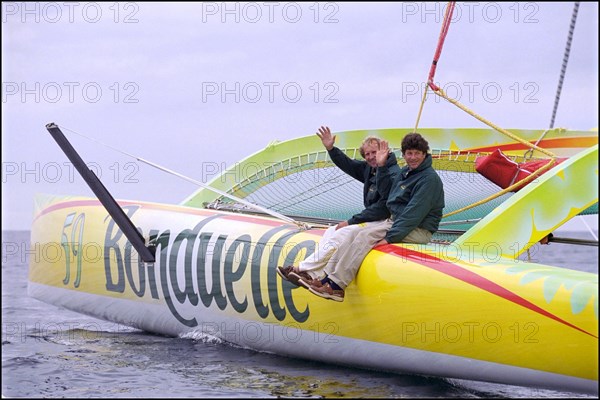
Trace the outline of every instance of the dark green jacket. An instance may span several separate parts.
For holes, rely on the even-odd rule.
[[[377,177],[376,172],[379,168],[371,168],[365,160],[355,160],[350,158],[337,147],[333,147],[328,153],[334,164],[348,175],[363,183],[363,200],[365,209],[353,216],[348,221],[349,225],[382,220],[389,217],[389,212],[386,206],[386,203],[391,185],[391,175],[380,178],[380,184],[377,183]],[[385,167],[397,166],[397,160],[394,154],[390,153]]]
[[[393,220],[393,225],[384,238],[390,243],[399,243],[413,230],[418,227],[422,228],[434,233],[438,230],[445,204],[443,186],[441,179],[433,168],[431,155],[427,154],[426,159],[413,171],[407,166],[402,168],[398,166],[392,167],[387,166],[378,168],[378,178],[383,182],[391,182],[391,187],[388,199],[386,204]]]

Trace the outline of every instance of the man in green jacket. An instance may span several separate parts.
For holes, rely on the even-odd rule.
[[[410,133],[402,139],[401,150],[407,166],[400,168],[388,168],[386,163],[387,159],[387,152],[381,151],[377,158],[378,166],[378,178],[385,179],[392,184],[386,205],[390,212],[390,219],[391,225],[384,238],[377,245],[400,242],[425,244],[429,242],[433,234],[437,231],[442,217],[445,204],[443,186],[442,181],[432,166],[432,156],[428,154],[429,148],[428,142],[418,133]]]
[[[324,249],[311,255],[297,267],[277,268],[281,277],[307,289],[314,294],[330,300],[343,301],[347,285],[355,278],[364,258],[374,245],[402,242],[409,243],[428,243],[434,233],[438,228],[444,206],[444,195],[442,181],[432,167],[432,157],[428,154],[429,148],[428,142],[418,133],[412,133],[405,136],[401,145],[402,153],[407,165],[403,168],[399,167],[385,140],[380,141],[372,166],[376,177],[375,186],[383,199],[387,196],[386,209],[392,214],[387,219],[371,222],[354,224],[342,223],[343,229],[330,228],[327,232]],[[370,218],[388,215],[378,207],[374,207],[379,211],[367,213]],[[329,152],[333,145],[333,140],[322,141]],[[320,131],[322,140],[329,136]],[[332,262],[332,255],[337,255],[335,262]],[[325,279],[321,274],[325,271]]]
[[[284,279],[307,289],[317,296],[336,301],[343,301],[345,289],[354,278],[365,256],[377,242],[385,236],[389,222],[389,212],[386,206],[387,196],[391,186],[386,177],[378,178],[377,157],[381,144],[386,142],[372,136],[365,138],[359,150],[364,160],[353,160],[335,146],[335,137],[328,127],[321,127],[317,133],[334,164],[348,175],[363,183],[363,195],[364,209],[359,213],[333,227],[327,229],[314,252],[296,266],[277,267],[277,273]],[[394,153],[386,155],[386,160],[383,164],[390,168],[398,166]]]

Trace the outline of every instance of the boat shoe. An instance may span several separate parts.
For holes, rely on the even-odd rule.
[[[293,266],[288,266],[284,267],[278,266],[276,269],[279,276],[283,279],[292,283],[297,286],[304,286],[299,282],[301,278],[307,281],[311,281],[312,279],[308,273],[299,271],[298,269]]]
[[[340,302],[343,302],[344,298],[344,290],[337,290],[332,288],[328,282],[320,286],[314,285],[309,286],[308,290],[312,293],[318,296],[323,298]]]
[[[298,279],[298,285],[305,288],[306,289],[310,290],[311,285],[312,286],[319,287],[323,285],[323,281],[318,279],[313,279],[308,273],[304,272],[302,272],[298,274],[294,271],[287,275],[291,278],[294,277],[294,279]]]

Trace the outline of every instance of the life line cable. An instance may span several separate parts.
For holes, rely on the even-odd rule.
[[[87,136],[68,128],[60,126],[65,130],[82,137],[95,142],[112,150],[151,166],[162,171],[176,176],[211,191],[255,209],[279,219],[297,225],[302,230],[307,230],[311,228],[306,223],[297,221],[289,217],[274,211],[252,203],[217,189],[191,178],[172,170],[152,162],[128,153],[91,137]]]
[[[575,2],[571,20],[570,25],[565,51],[563,58],[563,63],[561,69],[555,100],[554,106],[549,129],[553,129],[558,106],[561,94],[562,87],[566,71],[567,65],[569,58],[571,45],[576,22],[579,6],[579,2]]]
[[[560,100],[562,88],[566,71],[569,58],[571,45],[576,22],[579,8],[579,2],[575,2],[570,24],[566,45],[557,88],[553,110],[549,127],[540,137],[535,144],[537,145],[549,131],[553,129],[559,102]],[[531,158],[533,154],[533,149],[529,149],[524,155],[525,159]]]

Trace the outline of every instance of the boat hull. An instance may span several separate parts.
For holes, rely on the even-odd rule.
[[[30,240],[36,255],[30,258],[29,294],[37,299],[95,317],[160,334],[212,337],[254,350],[385,371],[485,381],[588,393],[598,393],[598,362],[597,275],[497,257],[478,251],[466,254],[462,248],[439,244],[380,246],[369,253],[342,303],[324,300],[279,279],[275,266],[292,264],[306,257],[317,245],[324,230],[299,231],[296,226],[270,218],[154,203],[118,201],[144,236],[157,242],[156,263],[143,263],[99,202],[93,199],[39,196]]]

